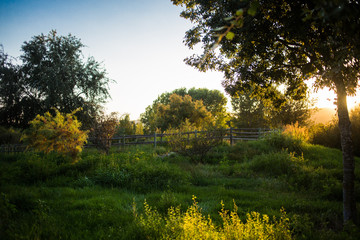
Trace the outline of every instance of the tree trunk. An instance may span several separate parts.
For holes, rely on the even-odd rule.
[[[344,83],[340,81],[336,83],[337,101],[339,126],[341,137],[341,141],[343,160],[343,219],[345,223],[351,220],[355,223],[357,221],[356,216],[357,218],[356,204],[354,184],[355,176],[354,172],[355,166],[353,151],[353,142],[351,138],[351,124],[347,107],[347,102],[346,97],[347,95]]]

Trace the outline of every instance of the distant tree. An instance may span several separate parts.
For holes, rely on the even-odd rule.
[[[172,0],[173,4],[184,6],[181,16],[190,20],[194,25],[186,34],[184,42],[192,49],[196,44],[201,43],[204,50],[202,56],[193,56],[187,59],[187,63],[203,71],[211,69],[222,71],[225,77],[223,84],[227,92],[232,94],[238,91],[253,90],[258,97],[274,99],[275,106],[283,103],[272,89],[274,85],[283,84],[286,88],[285,94],[295,100],[305,98],[306,88],[305,81],[311,78],[315,79],[314,88],[328,87],[336,92],[339,124],[343,157],[343,212],[344,222],[351,220],[356,221],[356,205],[354,181],[355,177],[354,170],[353,142],[351,136],[351,124],[347,107],[346,96],[355,94],[359,85],[360,73],[360,1],[340,0],[321,1],[309,0],[305,1],[275,0],[224,1],[220,0],[207,1],[199,0]],[[225,36],[221,41],[216,33]]]
[[[136,126],[135,121],[131,121],[130,119],[130,115],[129,114],[125,114],[119,119],[119,123],[117,127],[116,134],[117,135],[134,135],[136,132]]]
[[[171,92],[167,92],[162,94],[155,100],[154,100],[153,104],[147,107],[145,112],[141,116],[141,120],[144,124],[146,129],[149,131],[154,131],[156,123],[155,122],[158,106],[160,104],[164,104],[166,105],[170,103],[170,97],[173,93],[183,97],[188,95],[194,100],[202,101],[207,111],[211,113],[217,125],[221,126],[225,126],[226,122],[229,117],[226,108],[227,100],[225,96],[218,90],[211,90],[204,88],[192,88],[188,90],[185,88],[179,88]]]
[[[231,102],[233,109],[233,113],[234,111],[232,122],[232,126],[237,127],[243,128],[258,127],[269,127],[269,121],[267,115],[266,109],[262,101],[254,97],[252,98],[249,93],[243,93],[245,94],[240,94],[231,98]]]
[[[110,80],[106,77],[106,71],[102,68],[101,64],[97,62],[91,57],[84,61],[81,50],[84,46],[77,38],[69,34],[68,36],[60,36],[53,30],[47,35],[42,34],[34,37],[29,41],[24,43],[22,47],[23,54],[21,55],[22,65],[15,65],[11,63],[8,56],[1,50],[0,57],[0,78],[0,83],[1,87],[0,96],[0,100],[1,124],[9,126],[26,127],[29,121],[34,118],[37,114],[42,114],[54,107],[61,112],[70,112],[79,107],[83,107],[83,111],[76,113],[83,124],[89,127],[99,109],[101,104],[109,97],[108,88],[108,84]]]
[[[66,114],[61,113],[55,108],[55,114],[54,116],[47,112],[43,115],[37,115],[30,123],[30,127],[27,134],[22,136],[22,140],[28,144],[28,147],[47,153],[54,151],[71,157],[74,163],[78,159],[78,155],[82,150],[83,146],[87,141],[87,131],[80,130],[81,124],[75,116],[76,111],[81,109],[74,110],[73,112]]]
[[[183,122],[187,121],[195,127],[199,127],[214,123],[214,119],[209,111],[207,111],[202,101],[198,100],[193,100],[190,95],[181,96],[173,93],[170,97],[170,102],[167,104],[158,104],[156,110],[156,115],[154,121],[154,129],[157,129],[161,131],[165,131],[171,128],[178,128]]]
[[[246,92],[235,97],[231,98],[234,114],[233,124],[238,127],[267,127],[278,128],[287,125],[292,125],[296,123],[301,126],[309,125],[313,103],[307,98],[301,99],[296,101],[290,98],[285,96],[279,92],[278,95],[285,99],[281,107],[274,107],[271,101],[267,101],[258,97],[254,96],[250,93]]]

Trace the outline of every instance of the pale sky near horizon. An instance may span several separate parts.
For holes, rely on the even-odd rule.
[[[191,23],[179,16],[181,8],[173,5],[170,0],[110,0],[104,1],[88,0],[0,0],[0,42],[3,46],[5,52],[14,57],[21,56],[20,50],[24,41],[29,41],[32,37],[42,33],[46,34],[53,29],[61,35],[71,34],[79,38],[86,47],[83,51],[85,58],[92,56],[104,66],[108,73],[108,77],[117,82],[110,84],[110,94],[112,98],[106,105],[108,112],[115,111],[121,114],[129,113],[133,120],[138,119],[140,115],[161,93],[168,92],[181,87],[217,89],[225,94],[222,85],[222,74],[217,72],[202,73],[184,63],[182,59],[193,54],[182,42],[186,31],[191,27]],[[332,96],[327,89],[317,94],[319,108],[326,107],[334,108]],[[354,104],[355,99],[349,99],[349,108]]]

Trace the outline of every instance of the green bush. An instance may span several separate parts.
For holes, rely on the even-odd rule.
[[[278,151],[281,150],[286,150],[289,152],[294,152],[299,155],[301,155],[303,151],[303,147],[305,143],[302,138],[294,137],[293,135],[284,133],[280,131],[275,131],[273,132],[265,135],[265,137],[261,140],[266,142],[269,146]]]

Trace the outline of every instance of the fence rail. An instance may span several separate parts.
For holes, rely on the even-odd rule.
[[[167,137],[179,133],[153,133],[155,134],[137,135],[132,135],[114,136],[111,140],[111,145],[116,146],[138,145],[149,144],[153,144],[156,148],[157,144],[167,143]],[[251,141],[255,140],[274,130],[259,128],[227,128],[222,137],[223,140],[228,141],[232,145],[237,141]],[[26,145],[16,144],[14,145],[0,145],[0,152],[6,153],[17,152],[22,152],[26,150]],[[199,134],[206,132],[207,131],[194,131],[190,132],[185,132],[180,134],[186,135],[189,140],[193,134],[195,138]],[[94,139],[90,138],[85,146],[88,147],[95,146]]]

